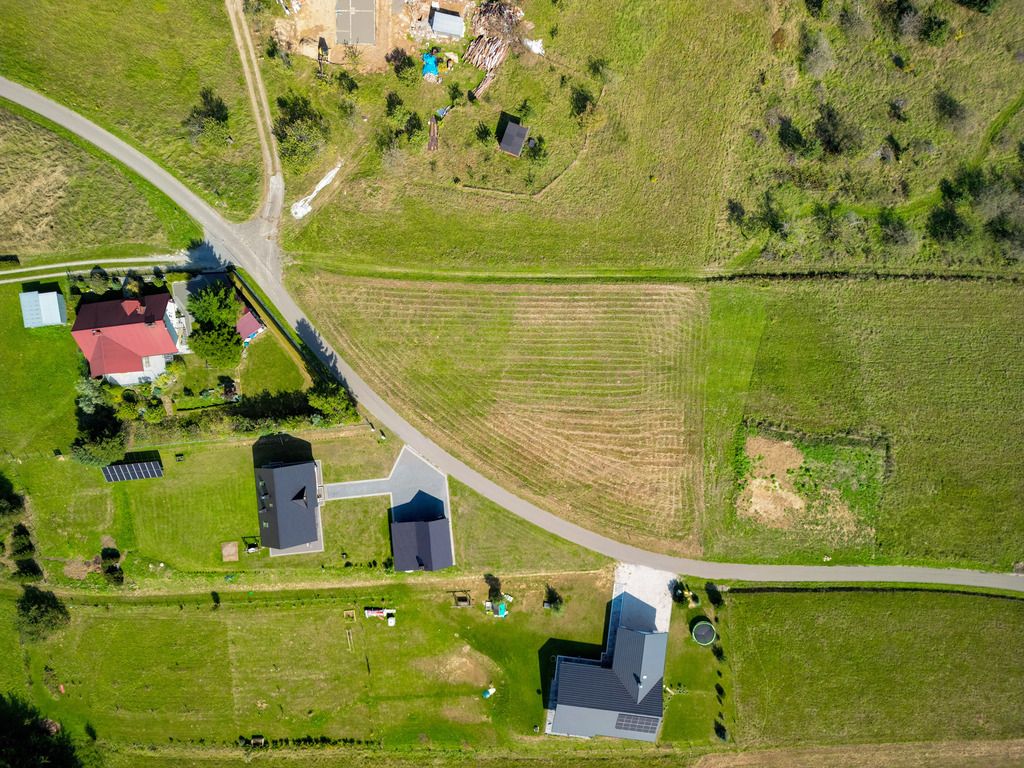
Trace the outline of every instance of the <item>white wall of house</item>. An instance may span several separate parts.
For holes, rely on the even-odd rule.
[[[143,357],[143,371],[113,374],[107,374],[105,377],[107,381],[120,386],[130,386],[145,382],[151,382],[166,371],[167,356],[161,355]]]

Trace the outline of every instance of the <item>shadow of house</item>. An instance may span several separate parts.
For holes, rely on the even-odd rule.
[[[545,729],[547,733],[581,737],[606,736],[655,742],[660,728],[663,712],[663,682],[668,633],[656,631],[656,609],[628,592],[624,592],[609,602],[605,646],[599,658],[594,658],[592,645],[584,655],[567,653],[556,656],[552,673],[549,646],[559,641],[548,641],[541,650],[541,680],[551,679],[550,687],[544,692],[545,706],[549,711]]]
[[[275,435],[257,440],[252,449],[255,473],[261,545],[268,547],[272,556],[322,552],[324,548],[320,506],[324,499],[321,464],[313,459],[311,446],[308,442],[286,435]]]
[[[390,511],[390,528],[393,560],[395,571],[438,570],[451,567],[454,563],[450,524],[445,515],[444,501],[421,490],[408,502],[392,507]]]

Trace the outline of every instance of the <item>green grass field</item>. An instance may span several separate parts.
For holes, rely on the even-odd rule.
[[[415,423],[456,453],[474,457],[488,472],[563,516],[649,548],[693,552],[695,519],[701,504],[701,413],[705,303],[701,291],[685,286],[635,285],[611,286],[508,286],[350,280],[304,273],[296,283],[301,301],[314,310],[321,331],[376,389]],[[411,343],[395,345],[396,334]]]
[[[389,747],[421,745],[489,747],[527,736],[541,716],[539,651],[553,634],[566,642],[600,642],[606,597],[592,576],[569,576],[558,582],[567,602],[558,616],[540,607],[544,589],[531,581],[506,579],[506,589],[519,596],[508,619],[501,622],[484,614],[480,603],[466,611],[453,608],[450,595],[442,590],[388,586],[309,593],[254,595],[242,591],[222,592],[218,609],[208,596],[142,601],[72,600],[72,625],[30,651],[33,696],[43,709],[77,731],[90,724],[101,738],[115,742],[166,744],[171,741],[230,745],[240,733],[262,733],[269,738],[316,736],[357,739]],[[398,609],[398,627],[361,615],[365,605],[389,605]],[[491,682],[501,693],[487,702],[479,693]],[[478,602],[487,589],[480,579],[472,587]],[[343,616],[350,608],[357,613],[353,621]]]
[[[32,121],[23,112],[0,109],[0,184],[8,191],[0,203],[0,252],[17,255],[21,264],[30,266],[109,255],[122,257],[183,247],[200,234],[187,217],[156,189],[93,149],[63,133],[51,131],[46,124]]]
[[[709,410],[730,408],[734,420],[741,400],[745,417],[818,434],[847,432],[883,436],[890,441],[892,470],[884,485],[871,556],[896,561],[964,562],[1008,569],[1021,553],[1024,514],[1017,456],[1022,430],[1020,393],[1024,391],[1020,323],[1021,291],[1014,285],[977,283],[830,282],[787,286],[712,289],[712,336],[730,333],[743,316],[765,317],[759,340],[752,334],[757,360],[734,359],[724,372],[735,388],[709,396]],[[711,475],[705,544],[714,556],[752,558],[793,556],[792,542],[779,542],[747,522],[715,520],[728,505],[722,485]],[[723,461],[722,447],[731,446],[737,422],[723,422],[707,439],[719,445],[718,461]],[[748,304],[739,317],[714,321],[718,301]],[[817,556],[841,554],[822,541]],[[712,340],[711,347],[730,342]]]
[[[76,5],[47,1],[8,6],[0,36],[0,73],[37,90],[78,111],[146,152],[232,218],[245,218],[253,211],[260,196],[261,172],[257,137],[239,61],[224,4],[218,0],[139,2],[127,7]],[[190,139],[189,130],[182,125],[203,87],[211,87],[226,103],[229,115],[226,127],[206,130],[195,142]]]
[[[1014,738],[1024,732],[1021,680],[1024,668],[1013,638],[1024,625],[1024,604],[1021,600],[929,592],[852,592],[727,594],[731,636],[728,655],[735,675],[737,710],[737,741],[744,746],[791,744],[845,744],[884,741],[911,741]]]

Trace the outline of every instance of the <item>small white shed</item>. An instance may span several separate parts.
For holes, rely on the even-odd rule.
[[[461,39],[465,33],[465,25],[463,20],[457,12],[445,10],[440,8],[433,8],[429,18],[431,30],[436,34]]]
[[[67,322],[66,303],[64,297],[61,292],[55,290],[46,292],[26,291],[20,294],[20,299],[24,328],[30,328],[57,325],[62,325]]]

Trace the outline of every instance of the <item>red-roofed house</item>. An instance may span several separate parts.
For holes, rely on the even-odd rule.
[[[103,377],[115,384],[126,386],[153,380],[165,371],[167,361],[174,355],[179,353],[179,334],[174,324],[175,306],[167,292],[142,297],[80,304],[72,331],[73,337],[89,363],[91,376]]]

